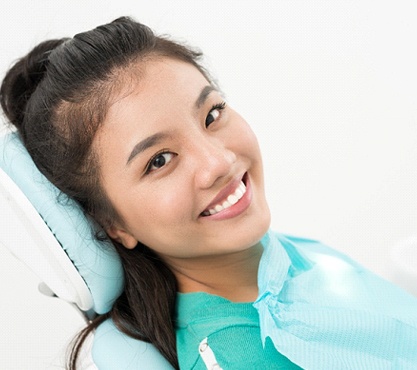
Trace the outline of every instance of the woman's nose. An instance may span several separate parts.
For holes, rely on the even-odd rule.
[[[209,188],[215,184],[219,180],[229,175],[236,161],[236,154],[231,150],[224,146],[224,144],[217,141],[206,140],[204,143],[199,143],[196,148],[198,154],[196,164],[195,180],[196,184],[199,188]]]

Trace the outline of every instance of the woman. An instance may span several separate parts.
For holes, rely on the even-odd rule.
[[[264,192],[261,156],[256,139],[246,122],[226,104],[221,93],[199,62],[201,54],[167,39],[155,36],[147,27],[128,18],[121,18],[71,39],[51,40],[40,44],[11,68],[1,86],[1,105],[10,122],[17,127],[25,145],[38,167],[52,183],[79,202],[88,214],[97,220],[114,243],[122,259],[126,277],[125,290],[109,314],[99,318],[82,334],[71,359],[70,369],[74,368],[79,347],[88,333],[109,317],[128,335],[153,343],[175,368],[205,368],[213,358],[224,368],[290,369],[307,368],[378,368],[387,363],[398,369],[417,365],[416,346],[412,340],[417,338],[417,305],[414,299],[362,269],[353,262],[315,242],[282,236],[268,232],[270,217]],[[407,342],[393,348],[397,337],[409,337]],[[390,301],[382,310],[379,298]],[[371,297],[378,289],[384,294]],[[356,320],[357,325],[349,326],[349,320]],[[189,351],[199,345],[202,351]],[[400,310],[406,304],[411,310]]]

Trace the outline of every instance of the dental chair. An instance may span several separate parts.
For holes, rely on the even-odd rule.
[[[48,295],[58,297],[68,302],[81,312],[87,322],[97,315],[109,312],[113,304],[123,290],[124,282],[122,265],[114,248],[110,241],[99,242],[94,236],[98,226],[85,216],[79,205],[65,196],[38,171],[16,132],[7,132],[0,137],[0,242],[29,267],[41,280],[40,291]],[[151,344],[131,338],[120,332],[110,319],[102,323],[95,332],[91,353],[94,365],[89,365],[88,369],[111,370],[136,369],[169,370],[173,368]]]

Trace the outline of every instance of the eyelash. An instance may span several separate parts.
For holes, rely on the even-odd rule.
[[[213,105],[209,112],[209,113],[206,118],[206,127],[208,127],[215,121],[219,118],[222,112],[222,110],[224,110],[226,106],[226,102],[224,101],[220,103],[218,103]],[[219,112],[219,116],[215,118],[212,122],[208,123],[207,124],[207,119],[211,112],[215,110],[218,110]]]
[[[210,111],[214,110],[215,109],[223,110],[224,109],[226,105],[226,101],[222,101],[221,103],[214,104]]]
[[[152,170],[151,168],[155,159],[160,156],[164,154],[171,154],[174,156],[176,155],[167,149],[165,149],[167,148],[163,149],[154,154],[148,162],[145,168],[145,174],[148,174],[155,170]]]

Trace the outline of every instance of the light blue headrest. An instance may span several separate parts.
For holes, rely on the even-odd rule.
[[[173,370],[174,369],[169,363],[152,344],[129,337],[117,329],[112,320],[108,319],[101,324],[95,331],[94,340],[92,350],[92,357],[96,366],[101,370],[130,369]]]
[[[64,195],[41,174],[34,164],[30,156],[24,147],[17,133],[8,133],[0,138],[0,167],[18,186],[36,209],[77,269],[91,292],[93,304],[92,308],[96,313],[103,314],[110,310],[114,302],[122,293],[124,285],[124,277],[121,262],[113,246],[110,241],[103,242],[95,240],[92,222],[85,215],[78,204]]]

